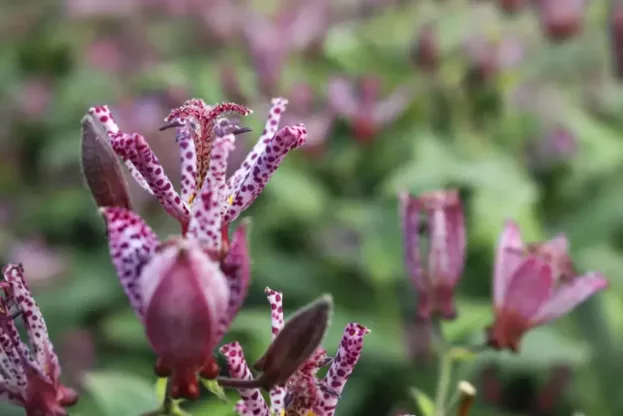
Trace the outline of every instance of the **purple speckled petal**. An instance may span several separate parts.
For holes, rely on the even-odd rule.
[[[112,146],[115,151],[122,159],[131,161],[145,179],[151,189],[156,197],[168,213],[183,224],[188,223],[189,211],[188,206],[179,196],[165,172],[160,162],[143,136],[136,133],[131,134],[121,133],[110,136],[112,141]]]
[[[153,255],[159,243],[156,235],[146,223],[134,212],[121,208],[103,208],[101,212],[106,223],[111,257],[120,281],[129,300],[131,306],[141,319],[143,315],[143,306],[138,281],[143,268]]]
[[[264,188],[272,175],[288,153],[304,144],[307,138],[307,133],[304,125],[300,124],[298,125],[285,127],[277,132],[269,141],[263,151],[254,158],[249,169],[237,188],[233,189],[228,198],[230,205],[223,217],[224,223],[230,223],[238,217],[242,211],[249,207],[253,201],[257,198]]]
[[[218,333],[219,339],[224,335],[234,319],[247,296],[250,279],[250,258],[247,238],[248,222],[242,222],[235,231],[230,249],[221,267],[227,279],[229,286],[230,294],[228,306],[226,315],[221,319]]]
[[[188,232],[191,236],[197,239],[201,242],[205,249],[215,252],[219,252],[222,246],[221,227],[221,212],[227,164],[226,163],[227,158],[234,145],[234,141],[233,135],[228,135],[221,138],[217,138],[214,143],[211,152],[212,163],[210,165],[205,178],[199,199],[193,203],[191,217]]]
[[[19,265],[9,264],[3,268],[3,275],[5,280],[8,284],[12,299],[14,299],[20,311],[28,336],[32,353],[36,361],[36,367],[48,377],[51,382],[55,383],[60,381],[60,367],[59,362],[48,334],[47,327],[42,314],[29,289],[24,278],[23,268]],[[29,358],[31,354],[26,353],[26,354]]]
[[[114,119],[108,106],[104,105],[90,108],[88,112],[90,114],[102,123],[112,143],[111,137],[121,133],[119,128]],[[120,155],[122,158],[132,176],[135,180],[144,190],[153,195],[153,192],[150,186],[131,160],[125,159]]]
[[[323,381],[328,388],[339,395],[342,391],[358,360],[362,352],[364,336],[370,333],[369,329],[357,323],[349,323],[346,327],[336,356]],[[318,406],[318,416],[333,416],[338,402],[339,398],[327,393],[323,393],[322,401]]]
[[[191,132],[187,126],[179,127],[176,134],[176,140],[178,144],[180,155],[181,182],[180,191],[180,195],[183,200],[189,203],[196,189],[197,167],[197,155],[195,146]]]
[[[280,120],[287,107],[288,101],[284,98],[272,98],[271,106],[264,129],[258,141],[242,163],[241,166],[229,179],[227,183],[227,197],[224,201],[224,213],[229,209],[230,205],[229,197],[231,197],[238,188],[249,172],[255,160],[260,154],[264,153],[266,147],[272,138],[276,133],[278,129]]]
[[[254,378],[246,362],[242,348],[238,342],[233,342],[224,345],[220,348],[220,352],[225,356],[230,374],[231,378],[250,380]],[[259,416],[270,416],[270,411],[259,389],[237,389],[244,402],[247,413],[240,414],[249,414]]]
[[[283,298],[282,293],[266,287],[264,291],[271,307],[271,328],[272,340],[275,339],[284,326],[284,316],[282,304]],[[271,411],[278,415],[283,410],[286,393],[285,389],[279,386],[275,386],[270,390],[271,407]]]

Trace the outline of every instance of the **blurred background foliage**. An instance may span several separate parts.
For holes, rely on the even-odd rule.
[[[426,347],[426,336],[413,319],[416,298],[404,269],[396,193],[403,188],[415,193],[451,186],[461,189],[468,220],[469,251],[466,272],[459,286],[459,319],[443,327],[448,338],[459,343],[477,343],[491,318],[489,306],[493,249],[505,217],[519,221],[527,240],[543,239],[557,232],[567,232],[579,270],[600,270],[611,280],[611,289],[555,324],[534,331],[525,338],[521,355],[490,353],[456,363],[455,377],[469,379],[480,390],[473,415],[569,415],[576,411],[599,416],[623,414],[620,374],[623,370],[622,329],[623,209],[623,91],[614,76],[609,35],[610,2],[581,0],[500,1],[286,0],[257,1],[135,0],[101,2],[97,0],[4,1],[0,8],[0,260],[24,263],[29,281],[46,317],[68,383],[82,389],[82,399],[71,415],[134,415],[157,408],[154,357],[118,283],[108,255],[103,225],[82,179],[79,166],[79,120],[90,105],[109,103],[123,130],[144,133],[172,176],[177,177],[177,153],[172,133],[156,131],[168,110],[189,98],[242,101],[257,111],[244,121],[255,129],[231,159],[237,165],[258,135],[272,94],[290,98],[287,121],[307,123],[311,143],[286,159],[260,199],[245,215],[252,217],[253,284],[248,299],[227,340],[239,339],[251,360],[260,356],[270,339],[269,308],[262,291],[265,285],[284,292],[286,309],[291,311],[326,291],[333,294],[337,306],[325,346],[333,354],[345,323],[355,320],[371,328],[361,360],[347,386],[337,412],[339,416],[399,414],[399,409],[417,414],[417,390],[433,397],[438,366]],[[136,207],[162,236],[176,232],[176,225],[149,196],[130,181]],[[236,395],[232,393],[226,403],[209,394],[184,408],[196,415],[230,415]],[[21,410],[2,405],[1,415],[20,415]]]

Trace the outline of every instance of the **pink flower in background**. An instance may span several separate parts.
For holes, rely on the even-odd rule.
[[[328,88],[329,105],[336,114],[347,121],[352,126],[354,137],[361,142],[367,142],[374,139],[383,127],[393,122],[403,114],[413,97],[413,90],[407,86],[399,87],[385,99],[380,99],[381,87],[380,80],[373,76],[367,76],[358,80],[356,84],[347,78],[337,77],[330,80]]]
[[[40,285],[48,283],[53,279],[65,273],[68,268],[68,259],[66,255],[57,251],[50,247],[41,240],[32,240],[15,243],[12,247],[8,256],[9,260],[13,263],[20,264],[24,264],[26,275],[30,284],[35,285]]]
[[[52,98],[52,89],[51,84],[48,80],[41,78],[32,78],[25,81],[22,92],[19,96],[20,106],[21,111],[26,117],[35,118],[43,117],[47,111],[50,102]]]
[[[333,126],[335,119],[335,113],[330,107],[316,101],[312,87],[304,83],[299,83],[293,87],[290,93],[290,110],[285,116],[285,122],[289,123],[295,120],[306,119],[306,126],[308,134],[308,139],[302,149],[311,154],[323,154],[325,149],[325,145]]]
[[[117,41],[113,38],[100,38],[90,43],[86,48],[86,60],[92,68],[108,73],[116,73],[122,70],[123,66],[122,50]]]
[[[67,414],[64,407],[74,405],[79,398],[73,390],[62,385],[60,379],[60,366],[49,337],[44,319],[24,279],[24,270],[20,265],[10,264],[2,269],[4,280],[1,284],[3,295],[0,302],[0,358],[3,370],[0,375],[0,397],[26,409],[27,416],[37,416],[41,415],[62,416]],[[29,347],[22,341],[14,321],[13,308],[18,316],[20,316],[26,329]]]
[[[363,347],[363,339],[371,330],[355,323],[351,323],[346,326],[337,354],[333,360],[327,358],[326,350],[321,347],[291,376],[283,386],[275,386],[270,392],[270,408],[266,403],[259,389],[238,389],[241,399],[236,405],[235,410],[242,416],[251,414],[259,416],[281,415],[300,415],[333,416],[341,393],[359,358]],[[251,380],[253,376],[246,362],[240,343],[234,342],[222,346],[221,350],[227,361],[230,374],[237,379]],[[284,317],[282,305],[283,299],[282,293],[266,288],[266,292],[271,308],[271,324],[273,341],[284,327]],[[323,380],[316,377],[320,368],[329,364],[332,364]]]
[[[318,0],[311,2],[291,1],[285,2],[276,19],[272,20],[248,8],[246,8],[243,29],[243,33],[256,73],[260,90],[266,95],[271,95],[278,91],[281,74],[291,53],[303,50],[316,43],[321,41],[329,28],[330,18],[329,2],[325,0]]]
[[[71,380],[71,384],[81,387],[83,382],[83,377],[87,372],[93,368],[96,362],[96,342],[94,334],[89,329],[75,329],[63,335],[59,350],[59,355],[65,362],[64,371],[68,380]]]
[[[428,193],[415,197],[405,192],[399,196],[404,244],[406,267],[418,294],[418,318],[426,320],[437,314],[446,319],[453,319],[457,316],[454,301],[454,291],[463,271],[466,252],[466,237],[465,222],[462,205],[457,190],[443,190]]]
[[[135,12],[140,8],[140,2],[136,1],[114,0],[106,2],[102,2],[97,0],[65,0],[65,9],[69,18],[76,19],[112,17],[122,17]]]
[[[488,330],[488,344],[494,348],[499,349],[507,348],[515,352],[519,351],[519,344],[523,335],[532,328],[552,321],[566,314],[590,297],[607,288],[608,283],[602,275],[596,272],[591,272],[581,276],[568,276],[570,269],[567,254],[567,243],[565,237],[560,236],[542,245],[525,248],[518,227],[515,223],[508,221],[501,235],[496,252],[494,276],[494,322]]]

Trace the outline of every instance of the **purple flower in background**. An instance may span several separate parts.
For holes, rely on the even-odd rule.
[[[419,69],[426,72],[433,73],[438,70],[440,63],[440,48],[436,28],[434,24],[427,24],[420,32],[412,49],[412,60]]]
[[[602,275],[596,272],[591,272],[581,276],[576,276],[567,254],[567,241],[563,236],[559,236],[545,243],[525,246],[522,240],[518,226],[511,221],[507,221],[499,240],[495,259],[494,282],[494,323],[488,328],[488,344],[494,348],[499,349],[507,348],[515,352],[519,351],[519,344],[524,334],[532,328],[552,321],[564,315],[593,295],[607,288],[608,283]]]
[[[570,130],[561,125],[557,125],[546,130],[546,132],[532,143],[529,144],[526,150],[529,163],[536,168],[550,166],[554,163],[567,160],[574,156],[577,152],[578,148],[578,143],[576,135]]]
[[[613,71],[614,75],[620,79],[623,77],[623,2],[616,0],[612,2],[609,21],[610,29],[610,52]]]
[[[290,53],[303,50],[322,39],[327,31],[330,23],[329,4],[328,0],[318,0],[313,2],[301,1],[289,1],[285,3],[276,19],[271,20],[250,9],[246,9],[243,31],[245,40],[254,65],[260,89],[266,95],[272,95],[278,90],[281,74]]]
[[[581,32],[583,28],[585,12],[587,0],[539,0],[538,5],[538,10],[542,29],[544,33],[551,41],[558,42],[567,40]]]
[[[0,374],[0,397],[26,409],[27,416],[63,416],[67,414],[64,407],[77,403],[78,397],[75,391],[62,385],[60,379],[61,368],[53,346],[50,340],[44,319],[26,283],[21,265],[9,264],[2,269],[4,280],[1,284],[3,296],[0,300],[0,360],[2,367]],[[22,341],[14,321],[14,316],[20,316],[26,329],[28,345]]]
[[[346,326],[337,354],[333,360],[327,358],[325,348],[319,347],[312,355],[287,381],[284,385],[275,386],[270,392],[270,408],[266,403],[259,389],[238,389],[242,399],[236,405],[235,409],[240,416],[253,415],[261,416],[280,415],[300,415],[333,416],[341,393],[359,358],[363,347],[363,339],[371,330],[355,323],[351,323]],[[221,347],[221,351],[227,360],[230,374],[237,379],[252,380],[253,376],[247,364],[240,343],[234,342]],[[272,336],[274,341],[284,326],[283,304],[282,293],[266,288],[266,292],[271,308],[271,316]],[[331,366],[323,379],[319,379],[316,375],[319,369],[330,362]]]
[[[329,103],[333,111],[339,116],[347,121],[351,126],[356,139],[363,143],[373,140],[383,127],[393,122],[403,114],[413,97],[413,90],[407,86],[396,88],[386,99],[381,99],[381,83],[379,79],[373,76],[366,76],[361,78],[355,83],[347,78],[339,77],[330,80],[328,88]]]
[[[454,302],[454,291],[463,271],[466,252],[466,238],[465,221],[461,202],[457,190],[443,190],[427,193],[416,197],[405,192],[401,193],[399,197],[404,244],[406,267],[418,294],[418,318],[427,320],[437,313],[445,319],[455,319],[456,313]]]
[[[68,267],[68,260],[66,256],[50,247],[44,241],[38,240],[32,240],[15,243],[12,247],[9,253],[9,258],[12,263],[21,264],[25,264],[25,268],[26,274],[30,283],[36,285],[49,283],[50,280],[65,273]]]
[[[329,136],[335,120],[335,113],[330,107],[317,102],[312,89],[308,84],[301,83],[294,86],[290,93],[290,106],[289,111],[284,118],[286,123],[304,119],[308,134],[308,139],[302,149],[308,153],[314,155],[323,155],[325,148],[325,144]]]

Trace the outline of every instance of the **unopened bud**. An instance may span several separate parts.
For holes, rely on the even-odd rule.
[[[439,45],[434,25],[429,24],[424,27],[419,36],[413,49],[412,55],[412,59],[418,68],[427,72],[433,72],[438,69],[440,57]]]
[[[582,30],[585,7],[586,0],[541,0],[539,6],[539,10],[542,29],[545,34],[551,41],[558,42],[567,40],[576,35]]]
[[[89,115],[85,115],[81,123],[82,127],[81,162],[83,175],[98,207],[119,207],[131,209],[131,203],[128,188],[117,157],[108,139],[107,134],[103,126]]]
[[[464,380],[459,382],[457,387],[459,392],[458,416],[467,416],[474,402],[475,398],[477,392],[475,388],[472,384]]]
[[[333,305],[332,296],[324,295],[315,301],[297,312],[293,317],[288,320],[283,328],[262,357],[253,365],[258,371],[262,371],[261,379],[263,388],[269,390],[275,385],[284,384],[300,366],[305,363],[321,344],[328,326]]]
[[[526,4],[526,0],[498,0],[498,4],[502,10],[506,13],[516,13],[522,10]]]
[[[610,35],[611,57],[614,75],[619,78],[623,78],[623,1],[617,0],[613,0],[610,15]]]

